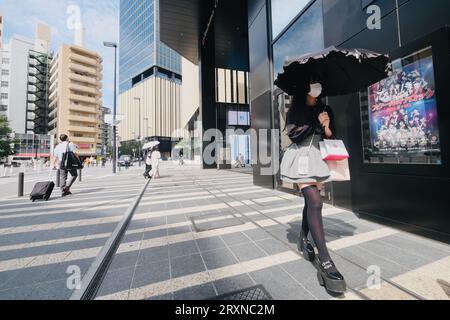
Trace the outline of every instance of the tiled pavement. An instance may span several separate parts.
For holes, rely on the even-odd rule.
[[[112,174],[110,168],[87,168],[83,175],[83,182],[76,182],[73,189],[74,196],[61,200],[59,190],[55,189],[51,201],[31,203],[26,196],[21,199],[11,197],[11,189],[17,193],[16,179],[6,178],[0,181],[0,299],[68,299],[72,293],[67,287],[66,282],[69,275],[65,273],[69,266],[78,266],[83,276],[107,240],[128,207],[144,184],[144,180],[138,168],[123,170],[116,178]],[[49,174],[43,173],[29,178],[26,193],[30,192],[33,183],[42,180],[48,180]]]
[[[325,205],[324,220],[327,238],[334,260],[346,279],[350,289],[343,297],[332,297],[318,284],[314,267],[297,253],[295,243],[301,219],[303,200],[299,197],[253,186],[251,175],[227,171],[203,171],[193,167],[180,168],[170,165],[162,168],[163,178],[151,183],[112,262],[98,294],[97,299],[207,299],[257,285],[263,285],[274,299],[449,299],[450,267],[450,246],[402,232],[360,219],[355,214]],[[377,289],[367,287],[373,277],[369,277],[367,269],[380,271],[383,281]]]

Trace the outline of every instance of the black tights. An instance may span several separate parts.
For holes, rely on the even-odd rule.
[[[311,186],[301,189],[305,199],[305,205],[303,213],[303,217],[302,226],[303,235],[307,238],[310,231],[312,236],[318,250],[319,254],[319,259],[323,262],[331,259],[330,255],[327,248],[326,243],[323,222],[322,215],[323,203],[322,198],[320,192],[316,186]]]

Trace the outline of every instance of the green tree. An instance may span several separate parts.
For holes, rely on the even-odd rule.
[[[135,150],[137,156],[139,148],[139,142],[137,141],[127,141],[125,142],[121,142],[121,146],[119,149],[119,154],[122,155],[127,155],[134,156],[134,154],[133,150]]]
[[[0,158],[8,157],[9,156],[14,154],[14,150],[10,147],[13,142],[11,136],[12,131],[10,127],[9,128],[9,123],[7,117],[5,116],[0,116]]]

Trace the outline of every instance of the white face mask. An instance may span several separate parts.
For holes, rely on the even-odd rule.
[[[310,89],[311,91],[307,94],[315,98],[319,97],[321,95],[322,91],[322,85],[320,83],[310,84]]]

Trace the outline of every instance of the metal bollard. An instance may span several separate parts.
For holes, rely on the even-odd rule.
[[[80,168],[78,171],[79,182],[82,182],[82,171]]]
[[[59,168],[56,172],[56,187],[59,188],[60,188],[61,185],[60,180],[60,172]]]
[[[24,173],[22,172],[20,173],[19,174],[18,191],[18,197],[23,197],[24,195]]]

